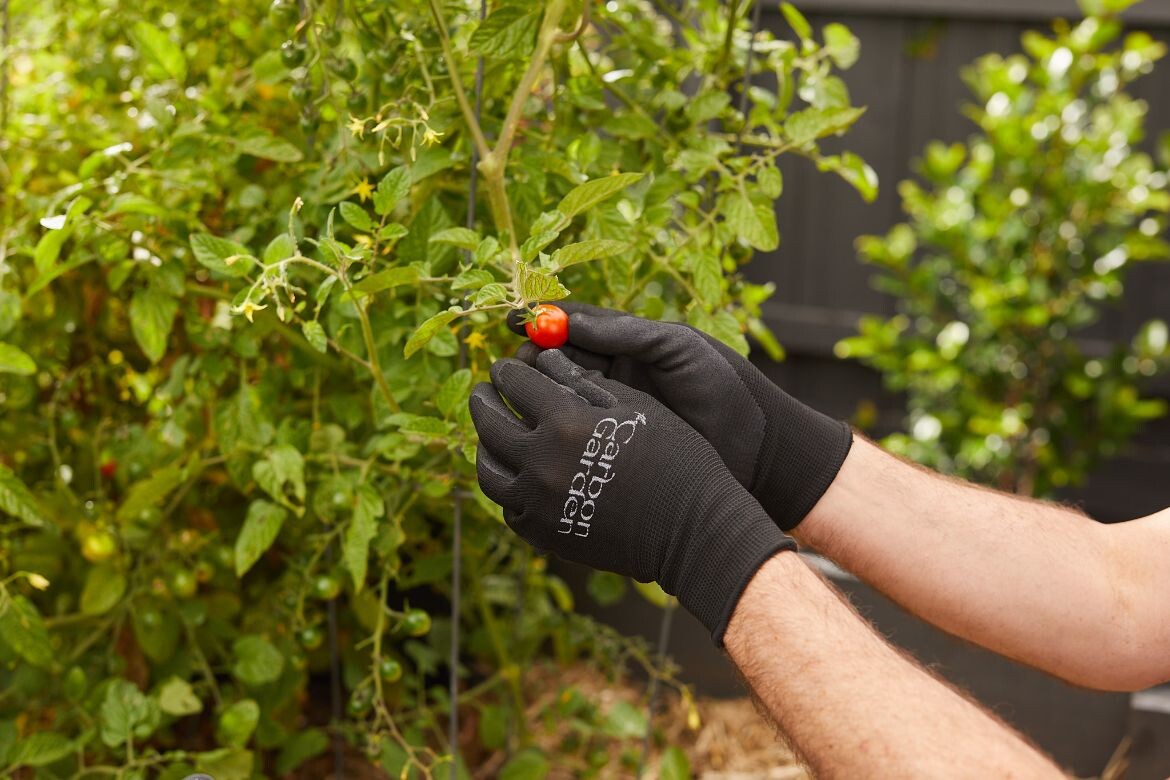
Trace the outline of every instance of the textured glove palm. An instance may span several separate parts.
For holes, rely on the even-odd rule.
[[[853,442],[849,425],[832,419],[801,403],[768,380],[755,366],[727,346],[686,325],[646,320],[612,310],[569,302],[557,302],[570,316],[569,343],[561,349],[570,359],[587,369],[654,396],[709,440],[738,481],[752,493],[782,530],[789,531],[801,522],[835,478]],[[541,350],[527,342],[516,355],[522,362],[533,363]],[[517,315],[508,320],[515,331],[523,332]]]
[[[713,447],[685,422],[651,396],[595,374],[588,375],[558,351],[551,350],[534,357],[535,368],[516,360],[501,360],[492,366],[492,384],[482,383],[471,393],[470,408],[480,439],[476,467],[483,492],[503,507],[506,523],[530,544],[568,560],[659,584],[704,623],[718,643],[740,594],[758,567],[777,551],[796,548],[730,473]],[[519,418],[504,404],[501,395],[519,412]]]

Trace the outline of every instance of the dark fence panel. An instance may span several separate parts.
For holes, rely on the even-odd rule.
[[[863,42],[861,60],[845,77],[855,104],[868,106],[867,112],[841,145],[862,155],[880,175],[881,192],[875,204],[865,204],[847,184],[799,159],[784,162],[785,194],[778,206],[782,246],[775,252],[760,255],[748,268],[748,275],[756,281],[775,281],[778,291],[764,313],[790,354],[787,362],[777,365],[761,360],[761,367],[798,395],[839,416],[850,416],[861,401],[872,400],[879,408],[878,436],[900,425],[902,401],[882,391],[879,377],[860,365],[833,360],[832,347],[841,338],[853,334],[861,314],[893,312],[893,301],[871,288],[871,269],[859,261],[853,242],[859,235],[884,232],[901,218],[896,183],[912,176],[911,164],[930,140],[964,141],[976,128],[960,111],[970,94],[960,78],[960,70],[986,52],[1018,52],[1020,34],[1028,28],[1042,28],[1053,15],[1076,16],[1074,0],[805,0],[797,3],[817,28],[832,20],[848,24]],[[1099,519],[1120,521],[1170,506],[1170,420],[1149,425],[1132,447],[1094,474],[1087,485],[1066,495]],[[1170,317],[1170,264],[1138,266],[1130,274],[1126,299],[1085,336],[1096,350],[1131,339],[1140,324],[1153,317]],[[1133,90],[1150,104],[1148,130],[1153,139],[1170,129],[1170,62],[1165,62]],[[1140,4],[1130,15],[1130,22],[1170,44],[1170,1]],[[781,35],[790,35],[782,18],[769,7],[764,23]],[[1164,377],[1151,384],[1151,392],[1170,398],[1170,380]]]

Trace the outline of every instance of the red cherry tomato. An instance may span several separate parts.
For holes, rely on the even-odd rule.
[[[535,319],[525,324],[525,329],[528,336],[537,346],[546,349],[558,348],[568,341],[568,333],[569,317],[562,309],[556,306],[547,304],[541,304],[535,308]]]
[[[110,459],[101,463],[100,468],[100,472],[103,478],[108,479],[114,478],[117,470],[117,462],[112,459]]]

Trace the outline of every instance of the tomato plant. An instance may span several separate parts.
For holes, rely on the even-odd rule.
[[[857,60],[857,40],[838,24],[819,35],[788,5],[793,41],[750,32],[748,4],[548,1],[493,4],[481,22],[478,2],[284,1],[191,6],[150,0],[83,0],[69,5],[15,0],[0,180],[0,595],[0,766],[53,776],[208,773],[220,780],[286,773],[343,739],[395,777],[445,772],[457,755],[532,755],[525,679],[540,662],[588,661],[613,674],[631,662],[652,666],[646,648],[576,614],[568,587],[504,527],[498,509],[477,490],[467,394],[495,359],[515,349],[506,312],[568,295],[650,316],[684,320],[745,352],[749,332],[773,355],[780,349],[759,318],[771,286],[746,283],[737,268],[778,243],[773,203],[784,187],[776,158],[797,154],[873,196],[874,174],[855,154],[821,152],[819,140],[844,133],[860,114],[835,71]],[[436,683],[448,674],[451,594],[460,587],[459,706],[487,722],[466,744],[448,745],[442,731],[451,702]],[[602,730],[549,760],[587,772],[591,739],[628,739]],[[336,680],[348,710],[335,715],[309,687]],[[461,556],[452,556],[458,512]]]

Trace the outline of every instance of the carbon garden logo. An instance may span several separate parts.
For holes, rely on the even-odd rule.
[[[586,444],[579,463],[583,467],[572,478],[558,528],[559,533],[588,537],[593,519],[597,510],[597,503],[605,487],[616,476],[616,460],[623,446],[628,445],[636,433],[639,425],[648,425],[644,413],[638,412],[633,418],[620,423],[613,417],[605,418],[598,422]]]

